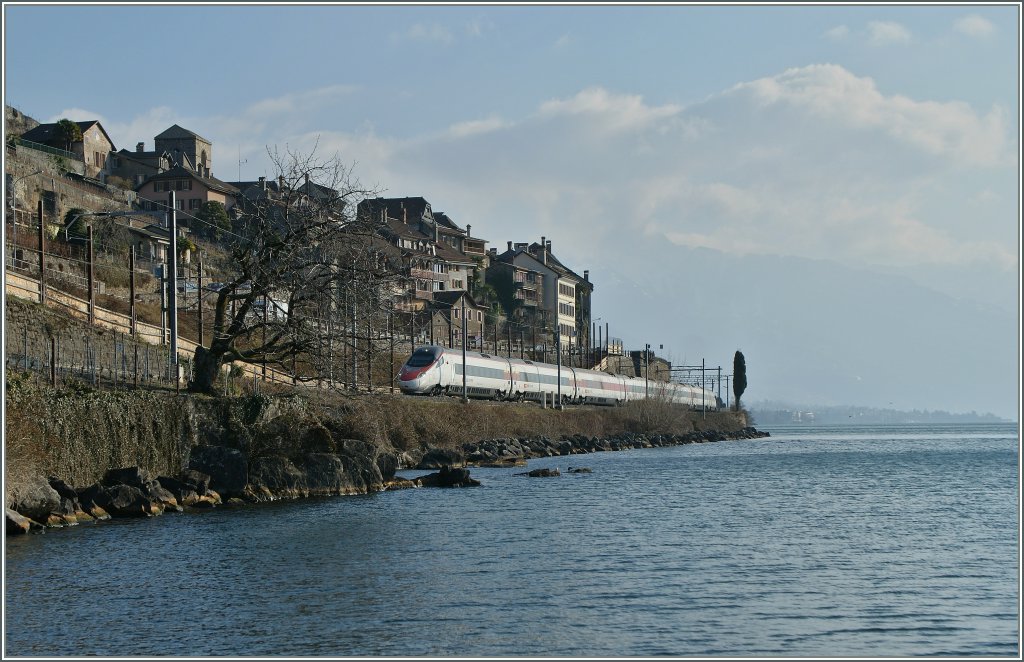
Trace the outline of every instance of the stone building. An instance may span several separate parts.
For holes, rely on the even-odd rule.
[[[179,165],[194,171],[201,176],[207,178],[211,177],[212,167],[212,143],[208,140],[189,130],[175,124],[155,137],[155,151],[160,152],[166,152],[171,155],[172,160]]]
[[[41,124],[21,135],[21,139],[72,153],[85,164],[85,175],[92,178],[104,178],[107,170],[107,160],[115,146],[98,120],[76,122],[82,134],[82,139],[69,143],[64,138],[57,123]]]

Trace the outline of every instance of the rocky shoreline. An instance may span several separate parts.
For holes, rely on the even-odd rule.
[[[99,482],[82,488],[73,488],[57,477],[36,480],[9,502],[6,511],[6,533],[20,534],[114,518],[150,517],[170,512],[263,502],[287,498],[355,494],[420,487],[467,487],[481,484],[469,475],[469,467],[524,467],[529,459],[766,437],[770,434],[747,427],[733,432],[708,430],[683,434],[650,434],[624,433],[608,437],[564,436],[556,440],[545,437],[504,438],[465,443],[454,448],[431,447],[398,453],[358,440],[338,440],[332,452],[310,452],[295,460],[284,457],[259,458],[251,461],[239,450],[223,446],[203,445],[192,449],[187,468],[174,476],[159,476],[135,466],[108,470]],[[398,469],[438,470],[412,480],[395,476]],[[523,475],[552,476],[558,473],[538,471]]]

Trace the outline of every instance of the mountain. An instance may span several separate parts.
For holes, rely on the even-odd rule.
[[[990,412],[1006,418],[1017,418],[1019,353],[1016,317],[997,307],[954,298],[919,285],[907,278],[851,268],[830,262],[778,256],[733,256],[707,249],[695,249],[626,237],[621,243],[615,260],[595,278],[593,315],[610,321],[610,335],[624,338],[628,349],[664,345],[677,363],[721,365],[724,372],[731,372],[734,351],[741,350],[746,359],[748,388],[743,400],[778,399],[819,404]]]

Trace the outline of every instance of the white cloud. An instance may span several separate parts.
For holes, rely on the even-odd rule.
[[[454,137],[464,137],[476,134],[498,130],[506,126],[506,123],[498,117],[492,117],[487,119],[467,121],[455,124],[448,128],[448,133]]]
[[[845,39],[849,34],[849,28],[845,25],[839,25],[828,30],[823,34],[828,38],[835,41],[840,41]]]
[[[982,38],[987,37],[994,33],[995,27],[990,21],[978,15],[973,14],[961,18],[955,21],[954,28],[958,31],[968,36]]]
[[[535,112],[518,117],[483,116],[410,137],[377,136],[371,127],[353,131],[315,130],[303,107],[343,99],[349,88],[327,88],[262,100],[234,117],[178,118],[159,108],[131,123],[134,128],[156,124],[157,132],[176,122],[212,138],[221,176],[234,177],[235,145],[249,161],[245,171],[261,173],[264,144],[287,145],[354,162],[360,180],[390,196],[422,195],[495,246],[546,234],[569,264],[606,259],[628,262],[636,257],[616,254],[616,238],[631,233],[733,253],[785,254],[865,265],[959,267],[979,264],[1014,269],[1017,191],[1006,184],[1016,167],[1016,143],[1007,113],[997,108],[982,113],[959,101],[936,102],[882,93],[870,78],[860,77],[836,64],[794,68],[766,78],[741,83],[688,108],[596,87],[538,103]],[[936,191],[963,204],[932,203]]]
[[[564,49],[568,47],[574,42],[574,38],[569,34],[563,34],[556,40],[554,44],[554,48],[559,50]]]
[[[879,21],[873,21],[868,24],[869,41],[874,44],[881,45],[895,43],[908,43],[911,39],[911,34],[905,27],[900,24],[895,22]]]
[[[72,107],[63,110],[45,121],[44,123],[55,123],[63,119],[68,119],[75,122],[96,120],[103,124],[105,129],[109,130],[106,126],[107,123],[102,114],[88,110]]]
[[[617,129],[647,125],[677,115],[680,110],[680,106],[670,105],[652,107],[645,104],[641,96],[635,95],[615,95],[602,88],[589,88],[568,99],[558,99],[545,102],[540,106],[540,114],[549,116],[568,115],[582,115],[600,119],[608,126]]]
[[[783,103],[798,112],[812,115],[821,120],[835,122],[848,127],[877,129],[903,142],[910,143],[930,154],[978,165],[996,165],[1013,159],[1014,145],[1007,142],[1008,116],[1001,108],[993,108],[986,116],[979,116],[967,104],[960,102],[920,102],[898,95],[886,97],[877,88],[872,79],[856,76],[838,65],[813,65],[786,71],[780,75],[740,84],[733,88],[732,93],[749,92],[759,108]]]
[[[455,39],[454,33],[447,27],[438,23],[418,23],[413,25],[403,33],[399,34],[392,34],[392,41],[415,41],[427,43],[436,43],[447,45],[454,43]]]
[[[472,37],[481,37],[486,32],[488,32],[494,29],[494,23],[485,19],[474,19],[467,22],[464,27],[466,34]]]

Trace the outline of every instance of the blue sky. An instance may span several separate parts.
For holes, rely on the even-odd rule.
[[[5,102],[42,121],[100,119],[118,147],[131,149],[176,122],[214,141],[213,174],[225,180],[271,175],[266,146],[313,147],[355,165],[361,180],[392,196],[421,195],[495,246],[548,236],[561,260],[593,275],[596,305],[617,321],[628,346],[642,346],[658,315],[628,321],[610,281],[622,276],[644,287],[645,259],[622,248],[623,236],[736,258],[777,256],[904,278],[956,301],[976,301],[1005,314],[1011,339],[1019,316],[1019,25],[1019,5],[695,6],[19,6],[4,5]],[[717,346],[691,347],[665,333],[675,352],[691,357],[724,350]]]

